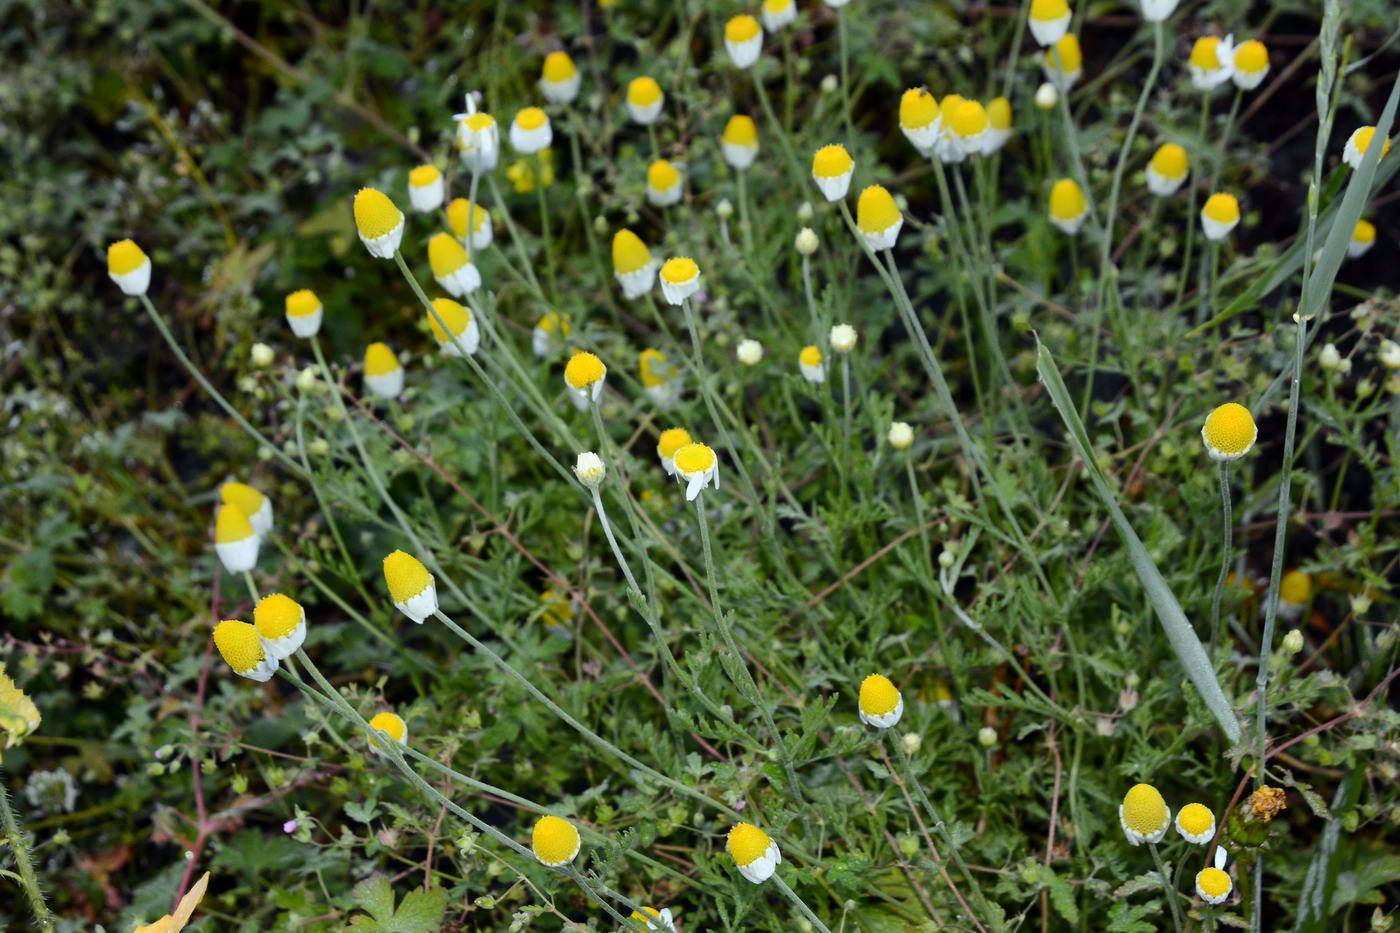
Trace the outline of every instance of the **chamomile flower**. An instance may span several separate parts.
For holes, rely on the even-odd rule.
[[[1159,791],[1150,784],[1140,783],[1129,789],[1120,807],[1120,824],[1130,844],[1137,846],[1144,842],[1155,843],[1161,840],[1171,824],[1170,811]]]
[[[665,96],[660,86],[655,79],[649,76],[642,76],[632,80],[628,85],[626,95],[627,108],[633,121],[642,125],[649,125],[656,122],[664,105]]]
[[[759,13],[765,29],[775,31],[794,22],[797,17],[797,9],[795,0],[764,0]]]
[[[854,327],[849,324],[842,323],[832,326],[829,335],[829,341],[833,351],[844,354],[852,351],[855,347],[858,340],[858,334]]]
[[[606,467],[603,461],[594,451],[584,451],[577,455],[574,471],[576,477],[581,484],[590,489],[597,489],[605,479]]]
[[[923,86],[906,90],[901,97],[899,109],[899,122],[901,131],[920,154],[927,158],[931,154],[942,128],[940,102]]]
[[[434,578],[421,561],[401,550],[396,550],[383,559],[383,575],[393,603],[402,612],[415,622],[420,624],[439,609]]]
[[[521,153],[527,155],[536,153],[548,147],[552,141],[552,128],[548,117],[542,108],[528,107],[519,111],[512,122],[509,132],[509,137],[512,148]]]
[[[532,348],[535,355],[541,357],[545,356],[552,352],[558,343],[558,338],[567,336],[571,330],[566,318],[555,312],[549,311],[536,324],[532,332]]]
[[[873,673],[862,681],[859,692],[859,716],[864,723],[882,730],[891,728],[898,723],[904,710],[904,706],[901,693],[887,677]]]
[[[697,264],[688,257],[673,257],[664,263],[660,271],[660,280],[662,292],[668,303],[675,305],[680,305],[699,290],[701,277]]]
[[[690,433],[682,428],[677,427],[665,430],[660,435],[656,449],[659,461],[668,475],[675,475],[676,468],[674,461],[674,457],[679,450],[693,442]]]
[[[778,846],[765,832],[751,823],[739,822],[727,834],[726,847],[742,875],[752,883],[759,884],[770,878],[783,859]]]
[[[261,537],[270,533],[274,524],[273,508],[270,499],[252,486],[239,482],[226,482],[220,486],[219,492],[221,501],[226,504],[234,505],[246,516],[256,534]]]
[[[573,861],[581,849],[581,837],[579,831],[568,820],[552,815],[547,815],[540,818],[532,828],[531,845],[532,851],[539,862],[548,867],[560,867]]]
[[[427,313],[429,327],[441,351],[448,356],[464,357],[476,354],[480,340],[480,329],[471,310],[458,302],[447,298],[438,298],[431,302],[434,313]]]
[[[615,233],[612,243],[612,256],[614,275],[627,299],[634,299],[650,291],[656,279],[657,266],[648,247],[634,232],[624,228]]]
[[[1178,144],[1169,142],[1162,145],[1156,150],[1145,171],[1146,183],[1150,192],[1159,197],[1170,197],[1181,187],[1189,172],[1189,160],[1185,149]]]
[[[566,105],[572,102],[579,93],[581,78],[573,60],[565,51],[555,51],[548,54],[544,61],[539,86],[541,92],[549,103]]]
[[[1200,213],[1203,230],[1207,239],[1213,241],[1222,241],[1238,224],[1241,217],[1238,200],[1231,194],[1216,192],[1208,198]]]
[[[826,370],[820,350],[814,345],[810,345],[803,348],[799,354],[799,368],[802,375],[809,383],[818,384],[825,382]]]
[[[464,166],[473,174],[493,171],[498,165],[500,150],[500,133],[498,124],[492,116],[481,111],[457,115],[457,148]]]
[[[435,165],[423,164],[412,169],[408,176],[408,187],[411,205],[416,212],[425,213],[437,210],[443,203],[445,195],[445,181],[441,171]]]
[[[575,353],[566,364],[564,378],[568,389],[577,407],[581,410],[585,409],[590,401],[597,403],[601,398],[607,371],[606,367],[598,356],[589,352],[581,351]]]
[[[1251,90],[1257,88],[1268,74],[1270,66],[1267,47],[1259,40],[1248,40],[1236,47],[1233,53],[1231,78],[1236,86],[1244,90]]]
[[[358,235],[373,258],[392,259],[400,244],[405,227],[404,216],[390,198],[381,191],[369,187],[358,190],[353,202],[353,213]]]
[[[953,115],[966,101],[960,94],[949,94],[939,103],[939,130],[933,146],[933,155],[941,162],[947,164],[956,164],[965,160],[968,154],[961,143],[959,135],[955,132],[952,125]]]
[[[462,243],[452,235],[445,232],[439,232],[428,241],[429,262],[434,278],[440,286],[455,298],[469,295],[481,286],[481,277],[476,267],[471,261]]]
[[[962,100],[952,111],[945,122],[952,135],[955,142],[964,155],[974,155],[984,153],[987,145],[987,135],[990,129],[990,121],[986,110],[981,103],[973,100]]]
[[[1357,222],[1347,248],[1347,254],[1349,258],[1358,258],[1364,255],[1375,245],[1376,237],[1376,229],[1373,223],[1362,218]]]
[[[762,361],[764,350],[761,343],[751,338],[746,338],[739,343],[736,349],[736,357],[740,363],[746,366],[753,366]]]
[[[1388,339],[1381,341],[1377,354],[1379,361],[1386,369],[1391,371],[1400,370],[1400,344]]]
[[[147,293],[151,275],[152,265],[149,258],[139,246],[131,239],[125,239],[109,244],[107,252],[108,268],[109,277],[117,284],[123,293],[129,296],[141,296]]]
[[[1043,82],[1037,89],[1034,98],[1034,102],[1037,108],[1043,111],[1048,111],[1054,108],[1058,103],[1059,95],[1053,83]]]
[[[1180,0],[1140,0],[1144,20],[1150,23],[1164,22],[1174,11]]]
[[[1233,883],[1228,873],[1224,870],[1228,859],[1228,854],[1223,847],[1217,847],[1214,866],[1208,867],[1197,873],[1195,885],[1197,895],[1208,904],[1217,905],[1229,898],[1233,888]]]
[[[138,925],[131,933],[181,933],[189,923],[195,911],[205,895],[210,878],[210,873],[206,871],[180,900],[173,914],[167,914],[150,924]]]
[[[369,737],[368,741],[371,752],[376,755],[384,755],[387,747],[383,744],[386,740],[401,745],[407,745],[408,731],[406,723],[399,715],[390,711],[385,711],[377,714],[368,721],[371,729],[384,734],[387,739],[381,739],[377,737]]]
[[[571,625],[575,615],[574,603],[567,594],[559,594],[551,589],[544,589],[539,595],[539,601],[546,605],[540,616],[546,627],[546,631],[552,635],[568,639],[572,637]]]
[[[649,347],[641,352],[639,362],[640,380],[648,397],[660,407],[667,407],[678,398],[680,387],[680,374],[675,364],[668,361],[667,355],[658,350]]]
[[[238,574],[252,570],[256,564],[260,544],[260,540],[246,514],[236,505],[224,504],[217,509],[215,524],[215,551],[228,574]]]
[[[1071,12],[1066,0],[1032,0],[1029,12],[1028,26],[1035,40],[1043,47],[1048,47],[1059,41],[1067,32],[1071,19]]]
[[[405,375],[403,367],[391,348],[383,342],[375,342],[367,346],[364,357],[363,368],[364,385],[368,393],[378,398],[394,398],[402,393]]]
[[[1300,617],[1313,597],[1313,583],[1311,575],[1299,569],[1294,569],[1285,573],[1280,581],[1278,608],[1279,616],[1290,621],[1295,620]]]
[[[794,238],[794,247],[801,256],[808,256],[814,254],[819,247],[819,240],[815,231],[809,227],[802,227]]]
[[[1009,140],[1012,133],[1012,112],[1009,100],[1004,97],[996,97],[986,107],[989,125],[983,148],[984,154],[991,154],[1001,149]]]
[[[309,289],[300,289],[287,295],[284,302],[286,320],[294,335],[300,338],[310,338],[318,333],[323,317],[323,305],[314,292]]]
[[[258,682],[266,682],[275,674],[279,666],[279,660],[268,653],[254,626],[240,620],[223,620],[214,628],[213,637],[222,658],[236,674]]]
[[[1183,839],[1193,844],[1200,845],[1208,844],[1214,836],[1216,825],[1214,814],[1208,807],[1199,803],[1191,803],[1179,809],[1175,821],[1176,829]]]
[[[1197,39],[1193,45],[1188,62],[1188,70],[1194,88],[1201,91],[1210,91],[1231,79],[1234,65],[1234,49],[1232,35],[1222,38],[1211,36],[1204,36]]]
[[[304,642],[307,628],[305,610],[299,603],[280,593],[274,593],[262,598],[254,608],[254,625],[268,655],[279,661],[296,652]]]
[[[1359,128],[1350,135],[1344,148],[1343,161],[1354,170],[1359,169],[1363,158],[1373,140],[1377,127],[1368,125]],[[1382,159],[1390,150],[1390,141],[1387,137],[1383,142],[1381,152]]]
[[[1083,191],[1074,180],[1066,178],[1056,182],[1052,189],[1049,201],[1049,215],[1051,223],[1067,234],[1074,235],[1079,231],[1088,215],[1088,203]]]
[[[812,164],[812,177],[824,196],[830,203],[846,197],[854,170],[854,161],[843,145],[837,144],[823,146],[815,152]]]
[[[465,244],[468,240],[468,223],[472,228],[470,235],[470,246],[473,251],[485,249],[490,245],[493,239],[493,226],[490,212],[480,203],[473,205],[467,198],[454,198],[447,207],[447,219],[453,234]]]
[[[674,474],[687,483],[686,494],[687,501],[692,501],[713,482],[717,490],[719,485],[717,456],[711,448],[705,445],[693,442],[677,449],[673,455]]]
[[[733,168],[739,171],[747,170],[754,162],[759,151],[756,125],[752,118],[746,115],[736,114],[728,120],[721,139],[721,150],[725,162]]]
[[[904,222],[902,214],[888,190],[882,186],[874,185],[865,188],[860,194],[857,204],[857,226],[868,247],[874,251],[892,249]]]
[[[1217,407],[1208,416],[1201,430],[1201,436],[1211,459],[1218,461],[1232,461],[1243,457],[1253,447],[1258,435],[1257,426],[1249,409],[1237,403],[1231,402]]]
[[[643,929],[660,933],[676,933],[671,911],[667,908],[658,909],[646,906],[642,906],[639,910],[633,911],[629,919],[640,923]],[[792,6],[792,0],[787,0],[790,9]]]
[[[1044,61],[1044,70],[1047,77],[1060,86],[1061,90],[1068,92],[1082,75],[1083,59],[1082,49],[1076,34],[1066,33],[1051,47],[1047,49]]]
[[[680,202],[683,193],[682,174],[675,164],[665,159],[656,159],[650,165],[647,172],[646,192],[648,200],[651,204],[661,207],[669,206]]]
[[[892,422],[888,431],[887,440],[892,447],[899,450],[907,449],[911,446],[914,438],[914,431],[908,423],[900,421]]]
[[[750,15],[745,14],[731,17],[726,24],[724,32],[724,44],[733,64],[740,69],[747,69],[756,62],[762,51],[763,31],[757,19]]]

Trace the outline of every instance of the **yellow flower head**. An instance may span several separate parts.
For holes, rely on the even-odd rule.
[[[490,114],[483,112],[469,114],[463,122],[469,131],[477,133],[488,130],[495,125],[495,120]]]
[[[967,99],[956,93],[950,93],[944,97],[939,106],[940,114],[945,124],[950,124],[953,112],[964,103]]]
[[[1353,169],[1358,169],[1365,154],[1368,150],[1376,132],[1376,126],[1367,125],[1359,128],[1352,133],[1345,146],[1342,160]],[[1390,141],[1388,137],[1383,140],[1381,154],[1382,158],[1390,152]]]
[[[767,833],[750,823],[740,821],[727,834],[726,848],[738,866],[748,866],[764,856],[773,842]]]
[[[1012,128],[1012,112],[1009,100],[1004,97],[996,97],[988,104],[986,109],[990,128],[994,130],[1006,131]]]
[[[1153,171],[1165,179],[1178,180],[1183,179],[1187,174],[1189,162],[1186,150],[1176,143],[1165,143],[1156,150],[1149,164]]]
[[[647,906],[642,906],[632,912],[629,919],[637,921],[642,929],[649,930],[670,931],[674,930],[669,909],[660,910]],[[790,4],[793,0],[785,0]]]
[[[1071,12],[1066,0],[1032,0],[1030,11],[1030,18],[1043,21],[1058,20]]]
[[[570,326],[566,318],[555,312],[551,311],[543,315],[537,323],[535,329],[549,335],[559,334],[566,337],[570,332]]]
[[[289,597],[279,593],[274,593],[262,598],[254,608],[254,624],[258,633],[263,639],[270,640],[282,638],[292,633],[305,619],[305,612],[302,606]]]
[[[1198,69],[1209,72],[1222,67],[1218,54],[1221,38],[1213,36],[1203,36],[1196,40],[1190,52],[1189,63]]]
[[[1227,193],[1215,193],[1209,197],[1203,209],[1204,215],[1220,223],[1230,224],[1237,223],[1240,217],[1239,201],[1233,196]]]
[[[1176,817],[1176,827],[1179,834],[1189,842],[1200,845],[1208,843],[1212,838],[1216,824],[1214,815],[1208,807],[1199,803],[1191,803],[1181,808]]]
[[[362,238],[368,240],[376,240],[393,232],[403,221],[403,215],[388,196],[376,189],[367,187],[359,190],[355,196],[353,204],[353,211],[357,230]]]
[[[5,748],[13,747],[39,727],[41,720],[40,712],[32,700],[5,672],[4,665],[0,663],[0,728],[5,734]]]
[[[627,90],[627,100],[632,106],[646,108],[653,106],[661,101],[662,97],[661,87],[655,79],[649,76],[641,76],[629,82]]]
[[[267,497],[253,487],[239,482],[226,482],[220,486],[219,491],[222,502],[236,506],[246,515],[251,516],[257,514],[268,502]]]
[[[243,510],[234,505],[224,504],[219,507],[216,514],[215,529],[215,543],[225,544],[243,541],[254,537],[255,533],[249,518]]]
[[[546,82],[553,84],[559,84],[570,80],[578,74],[574,61],[565,51],[553,51],[546,56],[542,68],[542,79]]]
[[[799,361],[801,365],[811,367],[821,366],[822,360],[822,356],[819,349],[814,345],[808,345],[801,350],[799,356]]]
[[[416,167],[410,171],[408,178],[411,187],[422,188],[433,184],[443,177],[441,172],[435,165],[425,164]]]
[[[369,726],[373,729],[383,732],[396,742],[404,743],[407,736],[407,729],[405,721],[399,716],[392,712],[387,711],[376,714],[369,722]]]
[[[109,275],[120,276],[128,275],[148,261],[148,257],[140,247],[131,239],[125,239],[109,245],[107,253]]]
[[[1049,204],[1050,219],[1057,227],[1070,234],[1077,232],[1087,214],[1087,200],[1082,189],[1074,180],[1066,178],[1056,182],[1052,189]]]
[[[761,28],[757,20],[751,15],[744,14],[733,17],[727,21],[725,28],[725,37],[727,41],[738,43],[750,41],[761,34]]]
[[[661,277],[664,282],[674,285],[679,285],[694,281],[699,275],[698,265],[688,257],[673,257],[665,262],[661,269]]]
[[[977,101],[965,100],[954,110],[949,121],[951,129],[960,136],[967,137],[978,137],[989,128],[989,119],[986,111],[982,104]]]
[[[470,326],[472,319],[470,310],[458,302],[448,298],[437,298],[432,301],[432,305],[437,314],[427,314],[428,323],[433,334],[439,343],[446,344],[451,343],[454,338],[463,336]],[[444,323],[450,331],[450,334],[442,329]],[[441,317],[442,325],[437,319]]]
[[[285,299],[285,313],[290,317],[296,318],[309,316],[322,311],[323,307],[321,302],[311,289],[300,289],[287,295]]]
[[[615,274],[626,275],[642,270],[652,263],[652,255],[644,242],[633,232],[624,228],[615,233],[612,243],[612,258]]]
[[[558,867],[573,861],[581,847],[581,837],[577,829],[568,821],[557,816],[547,815],[540,818],[535,824],[532,831],[531,845],[536,858],[544,865],[551,867]]]
[[[1045,66],[1049,72],[1062,74],[1068,83],[1073,83],[1073,79],[1079,75],[1082,70],[1083,62],[1082,49],[1076,34],[1067,33],[1046,51]]]
[[[722,142],[730,145],[746,147],[757,147],[757,132],[755,123],[752,118],[746,115],[736,114],[731,117],[726,124],[722,137]]]
[[[210,872],[205,872],[191,887],[179,902],[173,915],[168,914],[151,924],[137,926],[132,933],[180,933],[188,923],[205,895],[210,878]]]
[[[716,465],[716,457],[713,450],[708,446],[697,443],[690,443],[678,449],[673,456],[673,460],[679,473],[685,476],[705,473]]]
[[[489,211],[481,205],[473,205],[467,198],[454,198],[447,207],[447,218],[453,233],[458,239],[465,239],[468,234],[468,214],[471,213],[471,222],[474,228],[472,233],[476,233],[481,229],[482,225],[489,222]]]
[[[1170,812],[1160,792],[1150,784],[1140,783],[1131,788],[1127,793],[1120,808],[1120,823],[1131,844],[1137,845],[1144,841],[1154,842],[1159,841],[1170,823]]]
[[[1376,236],[1376,228],[1373,223],[1364,219],[1358,221],[1353,233],[1352,241],[1356,243],[1370,244],[1375,242]]]
[[[906,130],[915,130],[927,127],[934,123],[941,115],[938,100],[923,87],[906,89],[901,98],[899,109],[899,120],[901,127]]]
[[[384,578],[392,600],[396,604],[407,603],[434,585],[433,578],[421,561],[401,550],[396,550],[384,558],[383,563]]]
[[[581,351],[574,354],[566,365],[564,377],[569,387],[577,391],[581,391],[603,380],[606,375],[606,367],[598,356],[589,352]]]
[[[824,146],[817,150],[813,157],[812,172],[816,179],[828,179],[837,178],[847,175],[853,171],[854,163],[852,158],[843,145],[837,144]]]
[[[857,225],[861,232],[868,235],[882,234],[892,227],[902,223],[902,215],[891,194],[884,186],[874,185],[863,189],[857,202]]]
[[[539,600],[546,605],[541,617],[546,624],[552,626],[558,626],[563,625],[572,620],[575,614],[572,602],[567,596],[562,596],[550,589],[545,589],[539,595]]]
[[[861,712],[869,716],[880,716],[892,712],[901,701],[900,692],[887,677],[873,673],[862,681],[859,692],[859,704]]]
[[[234,620],[223,620],[215,627],[213,635],[216,646],[222,658],[235,673],[244,674],[255,671],[263,664],[266,656],[263,645],[254,626],[242,621]]]
[[[640,355],[640,380],[645,388],[654,388],[666,384],[674,369],[666,366],[667,358],[665,354],[655,349],[649,348],[643,350]]]
[[[1300,607],[1307,605],[1312,596],[1313,585],[1311,576],[1300,570],[1294,569],[1285,573],[1280,582],[1279,598],[1281,602]]]
[[[1234,55],[1234,68],[1246,74],[1251,75],[1266,71],[1269,65],[1268,51],[1264,44],[1257,40],[1249,40],[1236,47]]]
[[[1220,461],[1232,461],[1244,456],[1253,446],[1257,438],[1257,426],[1250,411],[1240,404],[1231,402],[1218,407],[1209,414],[1202,428],[1201,434],[1211,458]]]
[[[659,191],[667,191],[680,184],[681,176],[679,171],[671,161],[663,159],[657,159],[650,164],[647,174],[647,183],[650,188]]]
[[[1220,903],[1227,897],[1232,888],[1232,882],[1227,872],[1223,870],[1212,866],[1204,869],[1197,874],[1196,883],[1198,890],[1202,895],[1204,899],[1212,903]]]
[[[383,342],[375,342],[367,346],[364,358],[364,372],[366,376],[374,377],[391,374],[401,368],[399,361],[391,348]]]
[[[514,124],[525,130],[535,130],[541,128],[549,121],[543,109],[536,107],[526,107],[516,113]]]
[[[439,279],[448,277],[469,263],[469,258],[460,240],[446,232],[439,232],[430,239],[428,245],[429,262],[434,277]]]
[[[662,432],[659,438],[657,448],[658,455],[665,461],[669,461],[673,459],[679,450],[693,443],[691,435],[685,429],[677,427],[668,429]]]

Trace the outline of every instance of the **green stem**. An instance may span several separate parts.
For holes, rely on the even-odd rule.
[[[38,878],[34,870],[29,841],[11,806],[4,780],[0,780],[0,823],[3,823],[4,836],[14,859],[20,884],[29,900],[32,913],[41,930],[51,933],[55,928],[56,919],[47,906]]]
[[[545,256],[546,264],[546,273],[551,301],[557,302],[558,292],[555,269],[555,261],[550,232],[550,218],[544,180],[544,159],[541,151],[536,154],[537,175],[535,184],[541,220],[541,249]]]
[[[770,878],[778,888],[798,909],[814,928],[822,933],[830,933],[829,929],[805,903],[799,895],[775,872]]]
[[[855,144],[855,138],[852,120],[852,104],[850,90],[848,63],[848,48],[846,20],[843,9],[837,8],[836,13],[838,32],[840,59],[841,81],[843,100],[843,114],[846,131],[847,145],[854,148]]]
[[[1224,584],[1227,577],[1231,559],[1233,526],[1231,493],[1229,479],[1229,461],[1221,461],[1219,465],[1219,481],[1222,505],[1222,536],[1223,544],[1221,565],[1212,601],[1211,616],[1211,642],[1213,650],[1218,650],[1221,642],[1221,608]]]
[[[1173,875],[1167,870],[1155,843],[1149,842],[1148,845],[1162,882],[1163,889],[1167,900],[1176,933],[1180,933],[1184,930],[1176,887],[1171,880]]]
[[[249,591],[253,606],[257,605],[260,598],[258,589],[252,577],[251,571],[245,571],[242,575]]]

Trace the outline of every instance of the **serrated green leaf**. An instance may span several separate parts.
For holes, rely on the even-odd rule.
[[[433,933],[441,927],[447,901],[447,892],[441,887],[426,890],[416,889],[405,897],[393,917],[392,921],[386,928],[386,933]]]
[[[381,928],[391,920],[394,914],[394,896],[391,886],[386,878],[377,875],[358,882],[352,890],[351,897],[355,904],[370,914]]]

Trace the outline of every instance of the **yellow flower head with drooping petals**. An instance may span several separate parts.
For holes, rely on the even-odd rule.
[[[219,492],[222,502],[236,506],[246,517],[257,513],[267,501],[266,497],[256,489],[246,484],[237,482],[226,482],[220,486]]]
[[[392,601],[397,604],[409,602],[433,584],[433,578],[421,561],[402,550],[396,550],[383,559],[383,573]]]
[[[565,375],[566,383],[575,390],[581,390],[598,382],[606,376],[606,367],[598,356],[589,352],[581,351],[574,354],[566,364]]]
[[[541,617],[546,624],[552,626],[562,625],[572,620],[575,614],[572,602],[567,596],[561,596],[551,589],[545,589],[539,595],[539,600],[546,605]]]
[[[985,132],[989,127],[989,119],[985,109],[981,103],[971,100],[963,100],[952,112],[949,119],[949,125],[953,132],[962,137],[975,137]]]
[[[816,151],[813,157],[812,169],[813,175],[819,178],[834,178],[842,176],[852,171],[855,165],[852,158],[843,145],[833,144],[822,147]]]
[[[1131,830],[1143,836],[1152,836],[1165,827],[1169,818],[1168,809],[1160,792],[1150,784],[1140,783],[1131,788],[1124,797],[1122,808],[1122,821]]]
[[[517,112],[514,123],[525,130],[533,130],[538,129],[547,123],[548,119],[543,109],[536,107],[527,107]]]
[[[1056,220],[1067,221],[1084,215],[1087,210],[1087,201],[1083,191],[1073,179],[1060,179],[1052,188],[1050,200],[1050,216]]]
[[[964,103],[967,99],[956,93],[950,93],[943,98],[939,105],[940,114],[945,124],[950,124],[953,112]]]
[[[444,278],[459,270],[469,262],[469,258],[460,240],[446,232],[439,232],[429,240],[428,249],[430,267],[435,278]]]
[[[653,921],[661,921],[662,917],[660,911],[655,908],[647,906],[640,906],[639,910],[634,910],[629,917],[630,920],[639,921],[644,929],[654,929]]]
[[[1284,574],[1280,582],[1279,598],[1283,602],[1298,606],[1306,605],[1311,598],[1313,589],[1311,576],[1305,572],[1295,569]]]
[[[126,239],[110,244],[107,251],[108,267],[109,275],[126,275],[134,271],[147,261],[148,257],[140,247],[131,239]]]
[[[311,289],[300,289],[287,295],[285,299],[285,313],[291,317],[303,317],[313,314],[322,309],[322,303]]]
[[[647,174],[647,184],[653,189],[664,191],[672,188],[680,182],[681,176],[679,171],[672,162],[664,159],[657,159],[650,164]]]
[[[363,238],[372,240],[377,239],[390,233],[403,222],[403,215],[387,195],[376,189],[367,187],[359,190],[355,196],[353,204],[353,212],[357,229]]]
[[[1202,845],[1210,841],[1210,836],[1214,831],[1216,823],[1214,815],[1208,807],[1199,803],[1189,803],[1178,812],[1176,819],[1177,830],[1182,837],[1193,844]]]
[[[678,449],[673,456],[673,461],[678,471],[684,475],[702,473],[715,465],[716,458],[712,449],[706,445],[695,443],[690,443]]]
[[[577,73],[577,69],[573,60],[565,51],[553,51],[546,56],[542,68],[542,78],[547,82],[558,84],[572,79]]]
[[[424,187],[437,181],[442,177],[441,172],[435,165],[425,164],[416,167],[410,171],[408,178],[411,187]]]
[[[626,275],[644,268],[652,262],[651,252],[642,240],[633,232],[624,228],[615,233],[612,243],[612,258],[615,274]]]
[[[1202,437],[1213,458],[1220,459],[1237,459],[1249,451],[1257,438],[1257,426],[1249,409],[1237,403],[1231,402],[1217,407],[1208,416],[1202,429]]]
[[[1237,223],[1240,218],[1239,201],[1232,194],[1216,192],[1208,198],[1203,208],[1203,214],[1211,219],[1221,223],[1232,224]]]
[[[821,365],[822,360],[822,356],[819,349],[814,345],[808,345],[801,350],[799,356],[800,363],[804,366],[813,367]]]
[[[740,821],[727,833],[726,848],[737,865],[744,866],[749,865],[766,854],[772,844],[772,840],[767,833],[750,823]]]
[[[454,235],[459,239],[465,238],[467,234],[468,214],[471,213],[471,222],[473,226],[473,233],[477,232],[489,219],[489,211],[480,204],[474,205],[466,198],[454,198],[447,207],[447,215],[448,221]]]
[[[727,21],[725,28],[725,38],[730,42],[745,42],[751,40],[760,34],[761,28],[756,18],[747,14],[741,14],[733,17]]]
[[[677,427],[668,429],[662,432],[659,438],[657,447],[659,455],[667,459],[672,459],[680,449],[692,444],[692,437],[685,429]]]
[[[1203,71],[1213,71],[1221,67],[1218,50],[1221,41],[1219,37],[1211,36],[1203,36],[1196,40],[1191,50],[1189,59],[1190,63]]]
[[[651,348],[647,348],[640,353],[640,380],[645,388],[654,388],[663,385],[668,381],[667,374],[669,370],[666,366],[667,358],[665,354],[658,350]]]
[[[540,818],[533,827],[531,837],[531,847],[537,859],[546,866],[555,867],[568,863],[576,856],[581,846],[581,838],[577,828],[565,819],[550,814]]]
[[[1067,33],[1050,48],[1046,50],[1045,66],[1053,72],[1059,72],[1067,76],[1075,74],[1082,70],[1083,62],[1082,48],[1076,35],[1072,33]]]
[[[901,98],[899,109],[899,120],[901,127],[908,129],[918,129],[928,126],[938,119],[940,112],[938,100],[923,87],[906,89]]]
[[[365,351],[364,364],[364,374],[371,377],[386,375],[398,370],[401,365],[393,351],[388,345],[382,342],[377,342],[369,344]]]
[[[1234,67],[1238,70],[1247,74],[1255,74],[1268,68],[1269,62],[1267,48],[1261,41],[1251,39],[1237,46],[1234,53]]]
[[[536,329],[550,335],[557,334],[567,336],[571,329],[567,319],[557,312],[551,311],[544,314],[536,325]]]
[[[655,79],[649,76],[640,76],[629,83],[627,90],[627,99],[630,104],[639,107],[649,107],[661,99],[662,93],[661,87]]]
[[[177,905],[174,914],[169,914],[150,924],[137,926],[132,933],[178,933],[186,927],[198,906],[205,896],[210,878],[210,872],[205,872],[190,888]]]
[[[376,714],[369,722],[369,726],[373,729],[384,732],[395,741],[401,743],[405,741],[407,731],[406,724],[400,716],[392,712],[387,711]]]
[[[247,515],[243,510],[234,505],[224,504],[217,510],[215,526],[215,541],[219,544],[238,542],[254,537],[255,533]]]
[[[751,117],[741,114],[734,114],[727,122],[722,137],[722,142],[743,147],[753,147],[757,145],[757,134],[756,125]]]
[[[5,672],[4,664],[0,664],[0,728],[5,734],[4,748],[13,747],[39,727],[41,720],[40,712],[32,700]]]
[[[1009,100],[1004,97],[996,97],[987,105],[986,110],[990,128],[994,130],[1010,130],[1012,125],[1012,112]]]
[[[431,301],[436,314],[427,314],[429,326],[435,338],[441,343],[449,343],[456,337],[464,335],[471,323],[471,312],[469,308],[449,298],[438,298]],[[450,336],[443,328],[444,323],[451,332]]]
[[[215,644],[221,656],[231,669],[240,673],[252,670],[262,663],[265,657],[265,651],[257,630],[253,625],[239,620],[223,620],[215,628],[213,634]]]
[[[660,274],[664,281],[674,284],[679,284],[692,281],[699,276],[699,270],[697,264],[688,257],[675,257],[668,260],[663,264]]]
[[[1353,242],[1370,244],[1375,241],[1377,233],[1375,225],[1370,220],[1360,219],[1356,225],[1352,237]]]
[[[1037,20],[1048,21],[1058,20],[1071,12],[1066,0],[1032,0],[1030,11],[1030,17]]]
[[[859,705],[862,712],[869,716],[883,716],[893,711],[900,702],[900,693],[893,683],[885,676],[873,673],[862,681],[859,692]]]
[[[284,594],[274,593],[260,599],[254,610],[254,624],[261,638],[270,640],[285,637],[304,621],[305,613],[301,605]]]
[[[862,190],[857,203],[857,226],[863,233],[870,234],[881,233],[902,220],[902,215],[890,192],[881,185],[873,185]]]
[[[1183,178],[1187,173],[1189,162],[1186,150],[1181,146],[1175,143],[1165,143],[1157,149],[1150,162],[1151,168],[1164,178],[1173,179]]]

